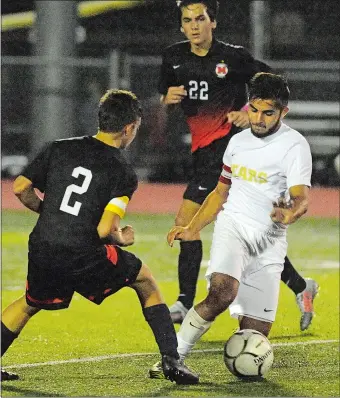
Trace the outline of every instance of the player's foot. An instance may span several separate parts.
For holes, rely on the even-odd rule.
[[[183,321],[188,311],[188,309],[184,306],[182,302],[178,301],[176,301],[176,303],[172,305],[169,309],[171,318],[173,323],[176,323],[181,324]]]
[[[300,293],[296,296],[296,300],[300,310],[302,314],[300,321],[300,327],[301,331],[306,330],[310,325],[312,321],[314,314],[313,303],[314,299],[318,292],[319,286],[316,281],[310,278],[305,278],[306,286],[305,290]]]
[[[1,370],[1,382],[4,381],[9,381],[18,380],[19,378],[20,377],[16,374],[8,372],[4,370]]]
[[[199,380],[199,376],[191,372],[184,364],[184,363],[179,360],[165,356],[167,362],[168,358],[170,358],[170,360],[177,361],[180,366],[189,374],[191,375],[190,382],[184,383],[180,376],[180,380],[173,379],[169,378],[171,381],[175,380],[177,384],[197,384]],[[156,363],[150,368],[149,373],[150,378],[155,379],[164,379],[166,378],[163,370],[164,362],[164,356],[163,359],[163,367],[162,365],[162,361],[159,361]],[[168,366],[166,362],[165,366]]]
[[[165,378],[171,381],[175,381],[178,385],[187,385],[198,384],[199,380],[199,376],[193,372],[185,365],[183,361],[166,355],[162,356],[162,365],[163,371]]]
[[[157,361],[149,370],[149,377],[153,379],[165,379],[165,377],[163,371],[162,363],[161,361]]]

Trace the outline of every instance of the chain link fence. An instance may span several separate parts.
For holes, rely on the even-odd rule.
[[[96,56],[72,59],[72,67],[76,69],[77,87],[74,99],[76,135],[95,134],[97,127],[97,102],[105,90],[113,86],[134,90],[143,103],[144,113],[142,128],[127,154],[133,161],[140,177],[151,181],[178,182],[187,178],[190,167],[190,136],[182,113],[177,109],[167,114],[160,105],[157,87],[161,50],[167,45],[182,39],[173,6],[154,0],[148,10],[153,19],[147,26],[134,18],[128,18],[131,36],[121,34],[126,42],[125,47],[100,49],[102,57]],[[271,16],[264,28],[270,36],[266,50],[267,61],[277,72],[285,74],[289,82],[292,94],[287,123],[305,135],[310,142],[314,159],[314,184],[327,185],[340,185],[339,178],[334,166],[334,160],[339,151],[339,97],[340,93],[339,72],[340,45],[339,38],[329,27],[333,17],[329,12],[325,23],[319,18],[325,10],[324,3],[312,2],[307,4],[297,1],[276,2],[270,0],[266,3]],[[36,57],[22,56],[2,56],[2,102],[1,106],[2,138],[2,176],[16,176],[25,164],[30,150],[32,131],[34,73],[37,64],[44,62]],[[251,48],[251,9],[249,1],[229,2],[220,1],[220,11],[216,36],[221,40]],[[145,32],[144,41],[138,41],[139,51],[131,39],[142,32],[142,26]],[[90,38],[87,51],[86,43],[82,43],[82,55],[91,54]],[[112,34],[117,36],[116,28],[111,23]],[[117,26],[123,32],[124,24],[117,22]],[[163,22],[166,32],[160,28]],[[150,47],[146,51],[146,41]]]

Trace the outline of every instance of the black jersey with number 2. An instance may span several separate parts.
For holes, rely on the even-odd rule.
[[[97,231],[97,227],[105,208],[112,199],[124,197],[126,202],[130,199],[137,187],[137,177],[131,166],[122,155],[121,150],[107,145],[91,136],[58,140],[48,144],[25,170],[22,175],[31,180],[34,187],[44,193],[44,199],[43,206],[36,225],[30,236],[30,243],[41,243],[45,242],[50,245],[81,252],[100,245],[100,241]]]
[[[191,46],[189,41],[179,42],[167,48],[164,52],[159,85],[160,94],[166,95],[169,87],[183,85],[188,93],[181,103],[192,137],[192,151],[207,146],[213,141],[226,135],[231,130],[231,124],[226,122],[226,114],[231,111],[240,109],[247,103],[247,90],[246,85],[257,72],[270,72],[269,66],[253,58],[249,52],[242,47],[224,43],[214,39],[209,52],[204,56],[199,56],[191,52]]]

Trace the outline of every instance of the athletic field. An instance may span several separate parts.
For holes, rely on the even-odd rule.
[[[339,224],[336,218],[305,218],[289,229],[289,256],[304,275],[314,277],[322,287],[315,303],[316,316],[310,329],[302,333],[299,329],[299,311],[295,303],[295,295],[282,283],[278,315],[270,336],[274,348],[275,362],[265,381],[248,383],[239,380],[227,372],[223,362],[222,351],[224,343],[237,326],[236,321],[230,318],[228,313],[222,314],[197,346],[186,362],[201,375],[201,382],[198,386],[179,387],[165,380],[148,380],[148,368],[158,359],[157,348],[150,330],[142,315],[137,298],[132,290],[127,288],[110,297],[99,307],[75,294],[70,309],[53,312],[41,312],[33,318],[3,358],[3,366],[9,370],[20,373],[20,381],[2,383],[2,396],[223,396],[339,396],[339,384]],[[176,264],[179,245],[170,248],[166,245],[165,236],[174,218],[170,215],[127,215],[126,223],[132,224],[136,230],[136,244],[129,249],[139,255],[152,269],[159,282],[167,303],[172,304],[178,293]],[[6,306],[23,292],[27,265],[26,258],[28,236],[37,216],[28,212],[5,210],[2,216],[2,306]],[[202,234],[205,247],[203,267],[198,288],[198,299],[205,296],[204,268],[209,257],[209,245],[212,228],[208,227]]]

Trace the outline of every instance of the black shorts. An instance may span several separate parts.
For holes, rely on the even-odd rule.
[[[81,256],[75,256],[64,251],[43,248],[30,245],[26,291],[26,300],[28,305],[45,310],[54,310],[67,308],[71,301],[73,294],[77,292],[94,303],[99,305],[107,297],[113,294],[122,288],[135,282],[142,265],[142,261],[133,254],[113,245],[104,245]]]
[[[223,156],[230,139],[233,134],[231,132],[227,135],[214,141],[209,145],[205,147],[197,149],[192,155],[193,176],[189,181],[188,185],[183,195],[183,198],[199,204],[201,205],[209,194],[216,187],[222,170],[223,162]]]

